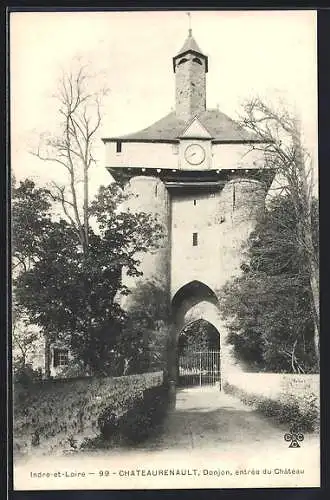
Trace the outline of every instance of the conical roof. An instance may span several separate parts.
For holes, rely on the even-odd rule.
[[[205,61],[205,68],[206,74],[208,71],[208,57],[204,54],[203,53],[192,35],[192,31],[193,30],[189,29],[188,36],[185,41],[183,46],[179,52],[173,57],[173,69],[175,73],[175,61],[181,56],[189,52],[193,52],[197,54],[202,57]]]
[[[197,43],[192,35],[192,30],[189,30],[189,33],[187,38],[185,41],[183,46],[176,56],[178,56],[189,51],[192,51],[197,52],[202,55],[204,55]]]

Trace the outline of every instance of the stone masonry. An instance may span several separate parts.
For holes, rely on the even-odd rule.
[[[144,211],[157,215],[164,228],[164,237],[159,250],[140,256],[143,276],[137,279],[123,277],[134,295],[134,289],[142,283],[152,281],[158,284],[163,290],[171,308],[168,365],[170,376],[175,379],[177,371],[177,341],[182,329],[190,323],[199,319],[205,319],[216,327],[220,334],[222,378],[226,378],[231,372],[241,370],[232,355],[230,346],[226,342],[227,330],[219,311],[217,293],[225,283],[239,273],[243,246],[254,227],[259,214],[263,211],[266,194],[275,173],[265,168],[261,148],[252,148],[259,140],[218,110],[206,109],[206,74],[208,70],[208,58],[204,55],[194,39],[190,30],[182,49],[173,59],[173,69],[175,76],[175,110],[143,130],[127,136],[104,138],[106,150],[106,166],[114,179],[123,182],[124,189],[133,195],[129,200],[130,210]],[[129,308],[129,296],[125,306]]]

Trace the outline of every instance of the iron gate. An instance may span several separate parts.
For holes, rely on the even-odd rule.
[[[221,384],[220,355],[220,351],[188,351],[190,350],[184,352],[179,358],[179,386],[195,386],[214,385],[217,383]]]

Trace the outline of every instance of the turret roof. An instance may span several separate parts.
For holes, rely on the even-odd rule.
[[[217,109],[208,109],[197,115],[200,122],[210,134],[213,142],[222,142],[226,143],[235,142],[260,142],[257,136],[246,130],[228,116]],[[195,117],[188,121],[177,118],[175,110],[146,128],[140,131],[120,137],[104,138],[104,142],[119,140],[130,142],[177,142],[184,132],[187,127]]]
[[[203,54],[203,53],[192,35],[192,33],[190,29],[189,32],[187,39],[185,41],[183,46],[176,56],[178,56],[189,51],[192,51],[200,53],[202,56]]]

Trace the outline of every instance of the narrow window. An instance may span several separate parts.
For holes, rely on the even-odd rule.
[[[196,206],[196,199],[194,199],[193,202],[194,206]]]
[[[193,246],[197,246],[198,244],[198,233],[196,232],[197,233],[193,233]]]
[[[233,187],[233,208],[232,206],[234,212],[235,209],[236,199],[235,186],[234,184]]]
[[[121,153],[122,151],[122,143],[121,141],[117,141],[116,144],[116,151],[117,153]]]
[[[172,144],[172,150],[173,154],[178,154],[178,144]]]
[[[155,197],[157,197],[158,186],[156,183],[155,188]]]
[[[56,367],[67,366],[68,364],[68,350],[66,349],[54,349],[54,353],[53,366]]]

